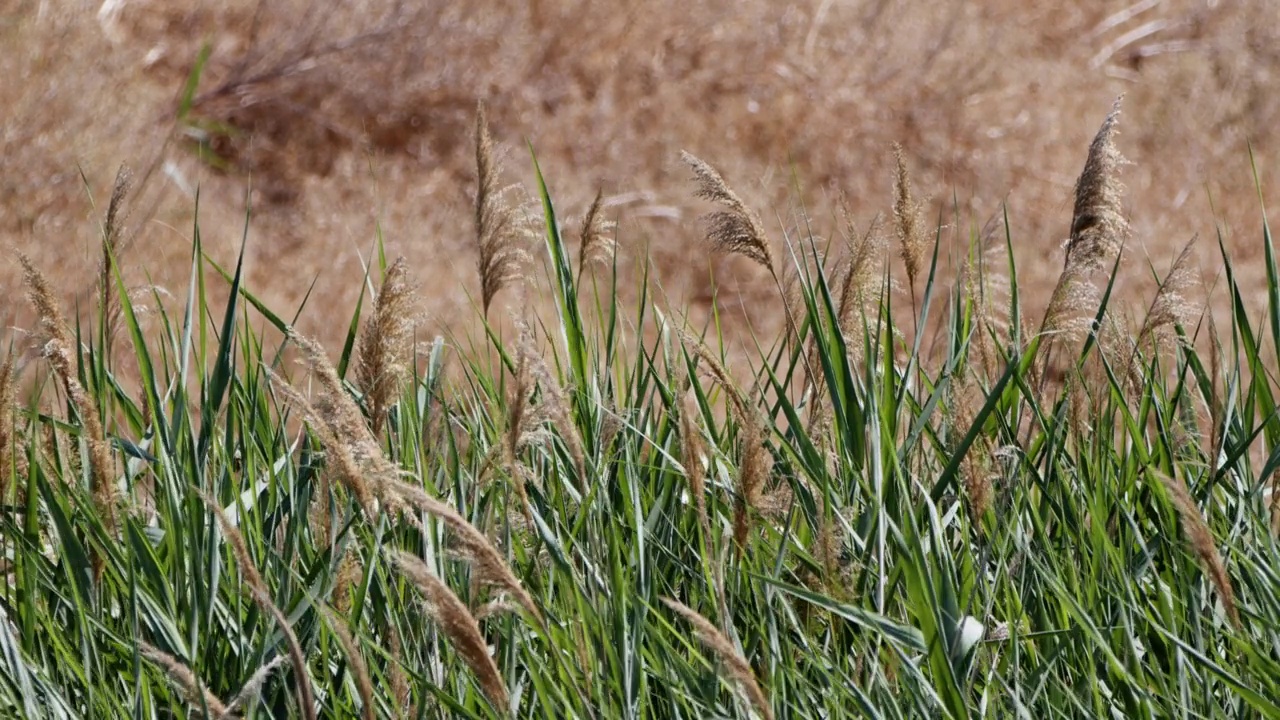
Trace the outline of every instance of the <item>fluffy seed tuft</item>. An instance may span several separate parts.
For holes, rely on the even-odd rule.
[[[504,287],[525,277],[525,267],[532,259],[524,246],[528,233],[517,213],[504,197],[511,188],[501,186],[502,164],[495,154],[484,104],[480,103],[477,108],[476,135],[477,190],[475,200],[475,221],[479,255],[478,264],[482,288],[482,304],[486,318],[493,299]]]
[[[720,205],[727,209],[707,214],[707,239],[716,251],[744,256],[777,275],[773,257],[763,226],[758,217],[729,186],[718,171],[702,160],[687,152],[681,152],[682,160],[695,172],[696,196]]]
[[[730,678],[738,683],[750,702],[765,720],[771,720],[774,716],[768,698],[758,683],[747,660],[739,654],[727,637],[722,633],[707,619],[687,606],[673,599],[663,597],[662,602],[669,608],[681,616],[694,627],[696,637],[715,654],[726,670]]]
[[[1194,499],[1184,483],[1179,479],[1161,474],[1160,478],[1170,496],[1182,522],[1184,535],[1201,562],[1202,566],[1218,593],[1229,619],[1236,628],[1241,628],[1241,622],[1238,612],[1233,587],[1210,529]]]

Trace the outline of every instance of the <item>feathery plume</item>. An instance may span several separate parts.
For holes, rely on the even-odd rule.
[[[1170,269],[1151,304],[1138,335],[1137,346],[1141,347],[1149,342],[1158,341],[1162,332],[1178,325],[1188,325],[1193,321],[1194,306],[1187,296],[1198,283],[1198,278],[1193,265],[1192,251],[1197,238],[1193,237],[1182,249]]]
[[[14,431],[16,422],[15,411],[16,382],[14,362],[14,353],[8,351],[0,368],[0,503],[7,499],[8,485],[12,470],[17,477],[25,477],[27,470],[26,455],[20,451]]]
[[[922,217],[923,205],[913,197],[909,173],[904,160],[902,147],[896,143],[892,146],[896,162],[894,215],[899,246],[899,253],[907,272],[909,285],[913,287],[922,267],[926,247]]]
[[[536,604],[507,565],[501,554],[488,538],[451,506],[432,497],[416,486],[397,481],[390,486],[389,490],[398,493],[406,503],[440,520],[453,535],[461,555],[471,564],[476,580],[481,583],[497,587],[513,595],[518,603],[541,624],[542,616]]]
[[[1205,519],[1186,486],[1179,478],[1167,476],[1161,473],[1160,478],[1168,492],[1181,519],[1184,535],[1201,562],[1203,568],[1217,591],[1230,620],[1238,630],[1241,626],[1241,621],[1238,613],[1234,592],[1226,569],[1210,529]]]
[[[116,526],[116,510],[117,500],[113,479],[114,472],[110,449],[95,402],[78,380],[71,341],[66,324],[45,278],[25,254],[18,252],[18,258],[24,270],[24,280],[28,288],[28,297],[39,316],[39,338],[44,343],[43,355],[49,362],[79,414],[88,451],[90,469],[91,489],[97,510],[108,532],[114,533]],[[94,556],[95,576],[102,572],[101,558]]]
[[[979,434],[974,445],[970,446],[962,460],[960,470],[968,499],[973,526],[981,530],[983,518],[991,507],[992,477],[988,464],[994,452],[990,438],[983,434]],[[964,372],[953,381],[951,403],[947,410],[950,417],[951,432],[948,439],[956,446],[973,425],[976,417],[976,410],[983,392],[970,372]]]
[[[245,707],[256,699],[267,679],[274,670],[285,663],[288,658],[282,655],[277,656],[256,670],[232,701],[228,703],[226,711],[220,716],[218,720],[229,720],[239,708]]]
[[[524,323],[516,321],[519,332],[518,351],[522,368],[529,374],[524,384],[525,391],[532,392],[531,380],[540,392],[540,402],[524,415],[522,421],[525,425],[523,432],[548,422],[561,429],[561,436],[574,463],[579,489],[585,489],[586,477],[586,464],[582,441],[570,410],[570,406],[563,389],[553,375],[545,360],[534,344],[531,331]],[[513,453],[519,448],[512,446]]]
[[[123,219],[120,215],[126,197],[131,186],[132,174],[128,167],[122,165],[118,171],[109,202],[102,230],[102,256],[98,271],[99,311],[103,320],[105,346],[104,351],[109,360],[114,338],[114,328],[120,312],[120,307],[115,294],[115,281],[113,274],[115,259],[121,247],[120,240]]]
[[[728,185],[719,172],[702,160],[687,152],[681,151],[682,160],[695,172],[696,196],[723,206],[726,210],[713,212],[705,217],[708,225],[707,238],[716,251],[742,255],[764,267],[776,276],[776,268],[767,237],[759,218]]]
[[[707,619],[687,606],[671,598],[663,597],[662,602],[669,608],[681,616],[694,627],[696,637],[715,654],[728,673],[729,677],[738,683],[750,702],[765,720],[772,720],[774,716],[768,698],[758,683],[747,660],[739,654],[727,637],[722,633]]]
[[[481,688],[494,707],[505,713],[509,711],[509,697],[507,689],[495,663],[489,652],[476,620],[465,605],[440,578],[433,574],[421,560],[410,554],[395,550],[392,558],[397,568],[417,586],[427,600],[431,612],[457,652],[479,681]]]
[[[321,606],[322,613],[328,622],[330,628],[338,639],[347,657],[349,667],[356,681],[356,686],[361,698],[362,710],[362,717],[366,720],[372,720],[376,717],[375,710],[372,684],[366,663],[358,645],[347,627],[346,622],[330,609]]]
[[[616,251],[616,244],[613,238],[608,235],[614,224],[606,220],[603,210],[603,191],[598,191],[582,222],[579,251],[579,273],[590,263],[607,264]]]
[[[880,216],[875,217],[865,233],[859,234],[846,207],[842,204],[841,209],[846,228],[847,254],[843,261],[843,269],[837,313],[841,330],[851,351],[862,352],[861,331],[866,323],[865,313],[870,302],[879,298],[879,285],[884,281],[877,263],[884,251],[884,239],[879,235]]]
[[[138,647],[140,654],[164,670],[166,674],[183,692],[185,698],[194,708],[202,709],[207,708],[212,717],[219,718],[229,715],[230,711],[226,705],[200,682],[190,668],[183,662],[144,641],[139,640]]]
[[[693,390],[690,388],[684,395],[678,414],[678,418],[681,446],[681,459],[689,485],[689,490],[694,499],[700,525],[707,543],[712,542],[711,529],[707,505],[704,462],[702,458],[705,448],[696,420],[698,408]]]
[[[200,496],[213,514],[229,543],[246,582],[251,597],[261,610],[273,618],[285,638],[291,660],[298,679],[296,685],[303,717],[309,720],[315,720],[317,716],[305,658],[298,640],[287,617],[272,599],[268,588],[254,564],[242,534],[226,515],[218,502],[204,490],[198,490]]]
[[[387,270],[376,301],[372,319],[366,324],[359,341],[356,369],[357,382],[363,393],[372,422],[372,432],[375,437],[379,434],[388,409],[393,404],[410,369],[411,347],[416,319],[415,306],[416,292],[407,278],[407,261],[401,256]]]
[[[1069,337],[1089,328],[1093,311],[1097,306],[1099,292],[1091,281],[1091,276],[1112,261],[1121,250],[1129,232],[1121,205],[1124,188],[1119,179],[1119,169],[1126,162],[1117,149],[1114,140],[1120,112],[1121,96],[1099,130],[1091,144],[1084,168],[1076,184],[1074,209],[1064,268],[1054,289],[1041,326],[1041,334],[1051,337],[1064,334]]]
[[[502,169],[500,161],[495,154],[487,120],[485,105],[481,102],[477,107],[476,132],[477,190],[475,200],[475,219],[479,256],[478,264],[482,287],[482,304],[486,318],[493,298],[510,283],[522,279],[525,274],[524,266],[531,260],[528,252],[521,245],[527,232],[521,225],[515,211],[503,197],[509,189],[500,186]]]

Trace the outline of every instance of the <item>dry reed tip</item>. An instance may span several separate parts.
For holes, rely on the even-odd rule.
[[[1093,139],[1085,165],[1077,181],[1070,237],[1067,248],[1067,263],[1080,265],[1092,269],[1101,268],[1119,252],[1128,235],[1128,224],[1121,205],[1124,188],[1119,178],[1119,170],[1126,162],[1114,143],[1123,95],[1117,98],[1110,113]]]
[[[774,716],[768,698],[758,683],[747,660],[738,652],[728,638],[707,619],[687,606],[673,599],[664,597],[662,601],[666,606],[681,616],[694,627],[696,637],[715,654],[727,672],[728,676],[739,685],[756,711],[766,720],[771,720]]]
[[[695,195],[726,208],[706,215],[707,239],[715,251],[745,256],[776,275],[776,268],[766,234],[758,217],[729,186],[718,171],[708,164],[690,153],[682,151],[681,158],[693,170],[696,187]]]
[[[487,647],[476,620],[467,607],[440,578],[433,574],[421,560],[411,554],[400,551],[392,551],[392,559],[397,568],[416,586],[426,599],[431,612],[456,651],[475,675],[482,690],[494,707],[504,713],[509,713],[510,701],[506,685]]]
[[[270,591],[253,561],[243,536],[213,496],[201,489],[196,489],[197,493],[212,513],[231,547],[252,598],[262,611],[272,617],[284,636],[297,679],[296,686],[303,717],[307,720],[315,720],[317,716],[305,658],[298,640],[287,617],[272,599]]]
[[[896,165],[894,189],[895,199],[893,208],[900,255],[906,269],[909,283],[913,286],[921,270],[926,248],[922,216],[923,204],[914,198],[909,174],[901,146],[895,143],[893,147]]]
[[[207,709],[212,717],[219,718],[229,715],[230,711],[226,705],[200,682],[190,668],[186,664],[174,657],[139,639],[138,648],[141,655],[165,671],[170,680],[181,689],[185,698],[193,709],[202,710]]]
[[[361,697],[362,717],[366,720],[372,720],[376,717],[372,684],[366,663],[359,647],[343,619],[330,609],[322,607],[322,613],[328,622],[330,629],[338,639],[347,657],[348,663],[356,682],[357,689]]]
[[[579,252],[579,267],[580,271],[591,263],[608,264],[616,251],[616,242],[609,234],[614,224],[606,220],[603,209],[603,192],[598,191],[582,222]]]
[[[484,102],[477,106],[476,125],[476,145],[477,189],[475,199],[475,220],[478,250],[478,267],[481,278],[483,310],[486,316],[493,299],[504,287],[525,277],[524,266],[531,261],[528,251],[521,246],[528,234],[528,228],[522,227],[517,214],[504,197],[511,188],[501,186],[501,164],[495,153],[489,129]]]
[[[1242,627],[1233,588],[1226,568],[1205,518],[1185,484],[1180,479],[1161,474],[1160,478],[1181,519],[1184,535],[1199,559],[1204,570],[1217,591],[1230,621],[1237,628]]]
[[[372,317],[366,324],[359,338],[356,368],[356,378],[363,393],[375,436],[379,433],[387,411],[394,402],[410,369],[413,335],[416,324],[416,293],[408,279],[407,261],[401,256],[387,270],[376,299]]]

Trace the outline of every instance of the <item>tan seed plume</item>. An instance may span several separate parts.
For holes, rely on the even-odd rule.
[[[140,640],[137,645],[141,655],[163,669],[172,682],[181,689],[185,698],[194,710],[203,711],[206,707],[213,717],[218,718],[230,715],[230,711],[226,705],[200,682],[192,671],[185,663],[149,644]]]
[[[681,158],[694,172],[697,196],[727,208],[705,216],[708,224],[707,239],[716,251],[741,255],[750,259],[768,270],[777,278],[777,270],[767,237],[759,218],[729,186],[718,171],[702,160],[687,152],[682,151]]]
[[[25,453],[21,452],[14,432],[16,423],[16,394],[15,359],[12,351],[8,351],[0,368],[0,503],[8,501],[8,485],[11,475],[21,478],[27,475],[27,462]]]
[[[356,368],[357,382],[363,393],[372,423],[372,430],[375,437],[379,434],[389,408],[395,402],[404,381],[410,372],[413,336],[416,322],[416,292],[407,277],[407,261],[401,256],[387,270],[377,297],[372,318],[367,322],[359,339]]]
[[[693,390],[689,389],[684,395],[678,414],[682,462],[689,485],[689,490],[694,500],[700,525],[707,543],[712,542],[711,528],[707,506],[705,475],[705,467],[702,457],[705,451],[703,440],[696,419],[699,410]]]
[[[507,688],[487,647],[476,620],[465,605],[442,580],[433,574],[421,560],[405,552],[395,551],[392,558],[397,568],[418,587],[428,602],[431,612],[455,649],[475,675],[483,691],[495,708],[504,713],[509,712],[510,702]]]
[[[1181,519],[1184,535],[1199,559],[1204,570],[1217,591],[1230,620],[1235,627],[1241,627],[1234,591],[1224,564],[1211,531],[1194,499],[1181,479],[1170,477],[1161,473],[1160,477]]]
[[[273,601],[268,587],[259,573],[249,552],[243,536],[226,515],[217,501],[203,490],[198,490],[199,494],[216,519],[231,547],[244,577],[251,597],[261,610],[272,617],[284,636],[297,679],[296,685],[303,717],[309,720],[315,720],[317,716],[306,661],[299,642],[286,615]]]
[[[475,200],[475,219],[479,257],[478,264],[482,288],[482,304],[486,317],[493,298],[509,284],[525,277],[525,267],[531,259],[523,244],[528,234],[514,208],[509,205],[504,197],[509,189],[501,185],[502,165],[495,154],[484,103],[477,106],[476,135],[477,190]]]
[[[1100,294],[1092,283],[1092,274],[1107,268],[1121,250],[1128,234],[1128,224],[1122,209],[1123,186],[1119,178],[1120,167],[1126,163],[1114,143],[1122,98],[1118,99],[1091,144],[1084,168],[1077,182],[1070,237],[1068,241],[1064,269],[1053,292],[1041,326],[1041,335],[1076,335],[1082,328],[1087,329]]]
[[[244,707],[256,699],[266,681],[273,672],[288,660],[284,655],[278,655],[269,662],[258,668],[228,705],[226,711],[220,716],[218,720],[229,720],[236,712],[240,708]]]
[[[43,355],[49,362],[79,414],[89,455],[91,488],[96,508],[108,533],[114,534],[117,527],[116,514],[117,498],[113,480],[114,472],[111,454],[96,404],[78,379],[72,344],[66,324],[45,278],[25,254],[18,252],[17,256],[24,270],[24,280],[28,290],[28,296],[39,317],[39,337],[43,344]],[[95,576],[102,571],[101,559],[95,555]]]
[[[582,222],[579,251],[579,273],[589,264],[596,263],[603,265],[608,264],[616,250],[616,243],[609,234],[613,224],[606,220],[603,209],[603,192],[598,191]]]
[[[362,654],[345,621],[329,608],[321,608],[330,628],[339,641],[346,655],[350,669],[356,681],[356,685],[361,698],[362,716],[365,720],[372,720],[376,717],[372,684],[367,665]]]
[[[728,676],[738,684],[758,713],[766,720],[772,720],[774,716],[768,698],[758,683],[747,660],[739,654],[726,636],[722,633],[707,619],[687,606],[671,598],[662,598],[663,603],[682,617],[694,627],[696,637],[714,653],[727,671]]]
[[[491,541],[451,506],[430,496],[420,488],[403,482],[396,482],[388,489],[399,494],[404,502],[440,520],[453,535],[461,555],[471,564],[476,580],[481,583],[494,586],[512,595],[521,606],[542,625],[542,614],[533,599],[523,587]]]
[[[102,256],[98,271],[98,303],[104,326],[104,351],[109,361],[114,337],[114,329],[120,313],[120,307],[115,294],[115,282],[114,271],[116,258],[120,251],[123,219],[121,215],[126,197],[131,186],[132,174],[127,166],[121,166],[117,174],[108,206],[102,232]]]
[[[916,279],[921,271],[927,246],[922,218],[923,204],[914,198],[908,170],[903,155],[902,147],[895,143],[893,147],[896,162],[894,215],[899,247],[899,253],[907,272],[909,285],[914,288]]]

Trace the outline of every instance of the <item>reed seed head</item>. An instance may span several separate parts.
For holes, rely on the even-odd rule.
[[[909,284],[913,287],[921,270],[927,248],[922,216],[923,204],[915,199],[908,171],[901,146],[895,143],[893,147],[896,165],[895,183],[894,187],[895,199],[893,209],[900,256],[906,268]]]
[[[376,717],[372,684],[367,665],[361,652],[345,621],[329,608],[321,607],[322,613],[325,617],[331,630],[337,638],[344,651],[351,671],[355,679],[357,688],[361,698],[363,720],[372,720]]]
[[[777,276],[773,255],[760,219],[729,186],[718,171],[702,160],[687,152],[681,152],[682,159],[694,172],[696,188],[695,195],[726,208],[706,215],[707,239],[715,251],[745,256]]]
[[[1067,264],[1077,264],[1092,270],[1102,269],[1120,250],[1128,236],[1128,223],[1123,213],[1122,202],[1124,187],[1119,178],[1121,167],[1127,162],[1119,152],[1114,142],[1123,96],[1117,98],[1110,113],[1092,141],[1085,165],[1077,181],[1070,237],[1067,247]]]
[[[457,652],[475,675],[483,691],[495,708],[504,713],[508,713],[510,704],[507,688],[493,659],[490,655],[477,621],[466,606],[441,579],[434,575],[422,561],[413,555],[400,551],[395,551],[392,558],[399,571],[418,587],[427,601],[430,611]]]
[[[190,667],[181,661],[144,641],[139,640],[138,648],[141,655],[165,671],[166,675],[182,690],[184,696],[193,709],[203,710],[207,707],[209,713],[217,719],[229,715],[230,711],[225,704],[199,681]]]
[[[483,310],[486,316],[494,297],[507,285],[525,278],[525,268],[532,259],[524,245],[530,232],[522,223],[520,216],[505,198],[511,188],[501,186],[502,165],[493,147],[484,103],[477,106],[476,135],[477,190],[475,200],[475,219],[478,248],[478,267],[481,278]]]
[[[608,264],[616,252],[616,241],[609,235],[614,225],[605,218],[602,191],[598,191],[582,222],[579,251],[579,265],[580,271],[591,263]]]
[[[692,625],[697,639],[714,653],[726,671],[728,676],[739,685],[756,711],[766,720],[772,720],[774,716],[768,698],[758,683],[747,660],[738,652],[728,638],[707,619],[687,606],[673,599],[663,597],[662,602]]]
[[[1203,515],[1186,486],[1180,479],[1161,474],[1160,477],[1180,517],[1185,537],[1201,562],[1202,566],[1218,593],[1229,619],[1236,628],[1242,627],[1231,582],[1211,531]]]
[[[407,262],[401,256],[388,268],[375,303],[373,315],[361,334],[357,354],[356,377],[364,396],[373,426],[373,435],[378,436],[388,409],[395,401],[405,379],[411,369],[413,335],[416,323],[416,292],[407,277]]]

